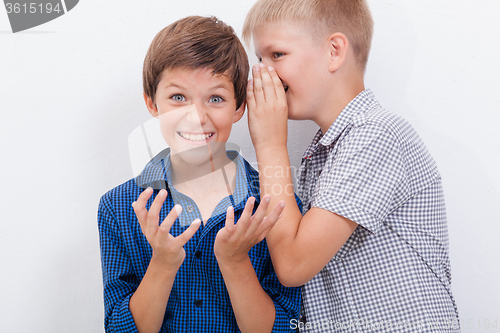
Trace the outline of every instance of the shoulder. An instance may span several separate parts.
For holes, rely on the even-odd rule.
[[[107,192],[101,196],[100,202],[100,206],[114,211],[126,205],[131,205],[137,198],[144,189],[137,185],[137,179],[133,178],[122,184],[115,187]]]
[[[366,111],[355,116],[352,121],[352,125],[348,136],[352,136],[358,139],[374,140],[378,137],[391,141],[396,144],[400,148],[409,144],[418,146],[426,150],[425,146],[417,133],[411,124],[404,118],[396,114],[391,112],[377,104],[376,106]]]
[[[419,184],[414,190],[422,189],[422,184],[431,184],[439,175],[437,165],[420,137],[411,124],[403,118],[387,110],[378,104],[377,106],[357,115],[353,118],[350,129],[340,144],[338,156],[349,159],[353,157],[357,160],[361,158],[371,165],[386,165],[390,168],[392,173],[400,173],[411,184]]]
[[[166,172],[165,168],[166,164],[166,159],[169,158],[170,149],[167,148],[151,159],[138,176],[123,183],[110,190],[101,197],[101,204],[105,204],[115,206],[119,206],[125,204],[130,204],[136,200],[142,191],[148,187],[152,187],[156,189],[166,188]]]

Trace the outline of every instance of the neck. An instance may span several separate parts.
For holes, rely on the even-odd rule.
[[[363,75],[353,75],[350,72],[350,75],[340,75],[329,87],[333,87],[330,91],[321,110],[315,114],[318,116],[313,120],[321,129],[324,134],[334,122],[345,107],[361,92],[365,89],[363,79]]]
[[[177,157],[176,154],[171,154],[172,178],[172,184],[181,192],[186,194],[200,192],[207,190],[213,190],[220,187],[227,189],[229,184],[229,189],[232,193],[235,176],[235,170],[234,163],[228,158],[224,149],[218,153],[213,155],[204,162],[197,164],[189,163],[184,160]]]

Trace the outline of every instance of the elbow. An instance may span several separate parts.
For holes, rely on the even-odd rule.
[[[278,278],[281,284],[286,287],[299,287],[303,285],[310,280],[304,276],[304,271],[299,267],[292,265],[280,265],[277,267],[275,267],[275,271]]]

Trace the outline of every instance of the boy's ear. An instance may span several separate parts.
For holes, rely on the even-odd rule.
[[[344,34],[340,33],[335,33],[328,37],[328,47],[329,63],[328,67],[330,72],[333,73],[339,69],[346,59],[347,51],[349,46],[349,42],[347,38]]]
[[[143,96],[145,101],[146,107],[147,105],[148,110],[153,117],[158,117],[158,112],[157,108],[155,104],[149,96],[144,92],[143,91]]]
[[[244,113],[246,105],[246,102],[243,102],[239,108],[235,111],[233,118],[233,123],[235,123],[239,121],[242,117]]]

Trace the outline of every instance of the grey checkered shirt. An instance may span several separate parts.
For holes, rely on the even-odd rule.
[[[303,332],[459,332],[458,312],[451,290],[451,279],[445,206],[440,175],[435,163],[415,131],[406,121],[384,109],[376,100],[371,91],[365,90],[358,95],[340,114],[324,136],[320,129],[304,154],[300,171],[298,191],[304,205],[304,215],[312,206],[327,210],[356,222],[358,227],[334,257],[314,278],[303,286],[303,307],[300,322],[293,324]]]

